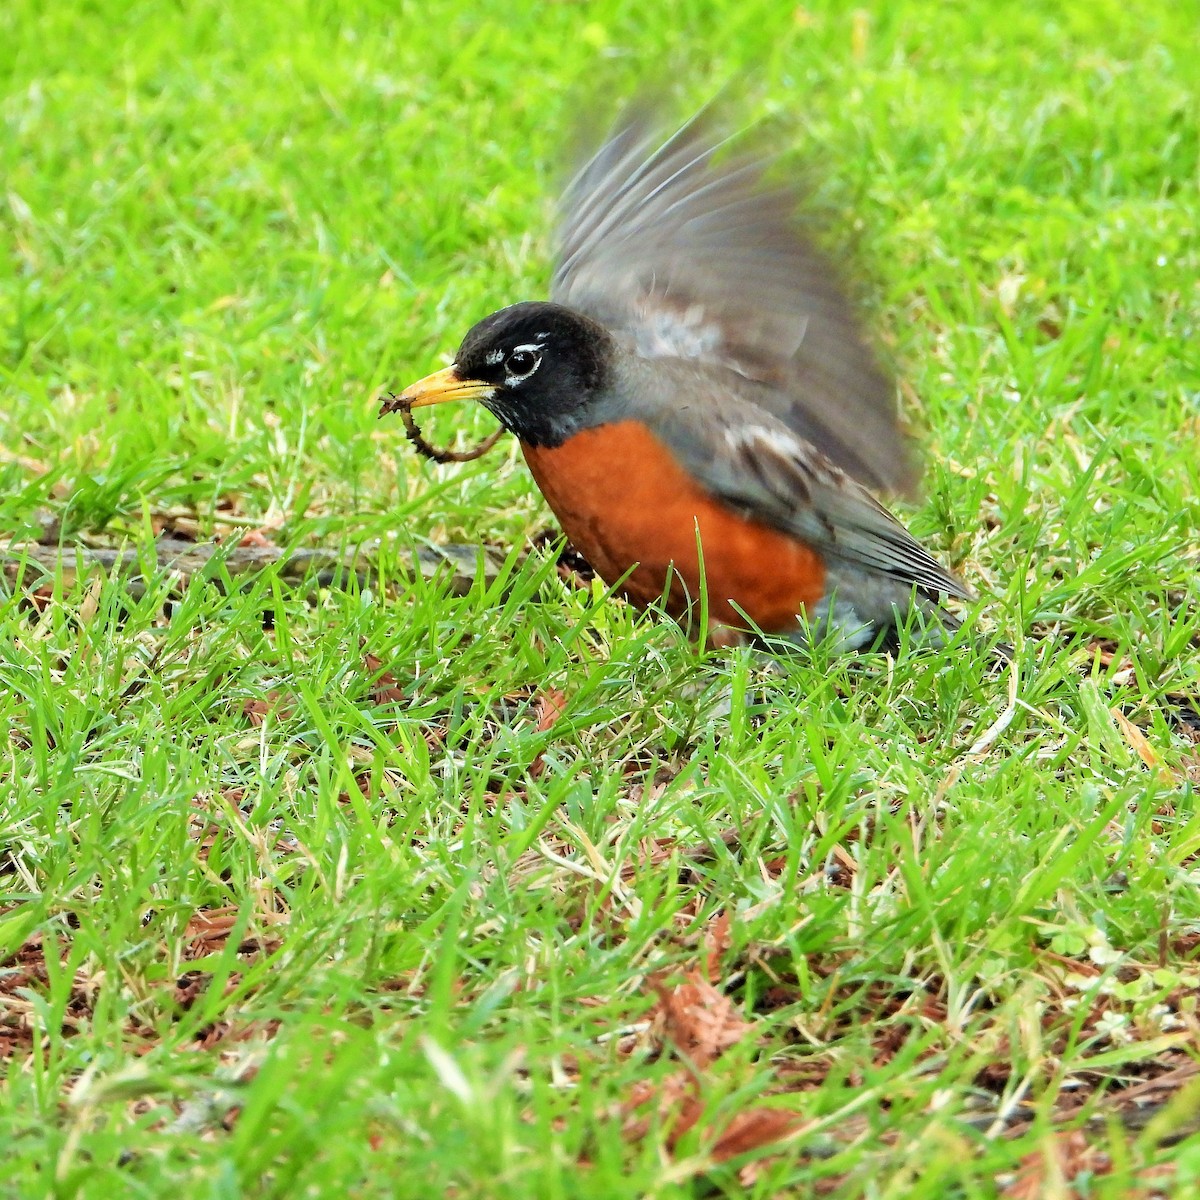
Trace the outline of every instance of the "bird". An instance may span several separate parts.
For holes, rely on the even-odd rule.
[[[942,606],[944,599],[973,599],[967,586],[933,557],[877,499],[877,492],[912,492],[915,460],[897,421],[894,384],[872,349],[833,260],[799,220],[803,190],[777,173],[778,153],[733,151],[705,111],[672,130],[651,107],[629,108],[568,184],[561,200],[556,259],[547,300],[521,300],[480,319],[464,336],[452,363],[382,401],[380,414],[469,399],[482,403],[517,438],[528,469],[568,539],[604,581],[641,610],[657,605],[694,630],[702,613],[714,643],[780,637],[803,643],[819,636],[837,650],[862,648],[917,618],[939,645],[960,625]]]

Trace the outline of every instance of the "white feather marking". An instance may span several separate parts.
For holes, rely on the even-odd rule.
[[[515,373],[506,367],[505,386],[510,387],[529,378],[537,371],[541,364],[544,347],[536,342],[518,346],[509,352],[509,362],[515,354],[529,354],[533,359],[533,364],[528,371],[519,374]]]
[[[640,305],[639,320],[635,326],[636,348],[641,355],[652,358],[712,359],[721,357],[723,330],[720,323],[709,319],[703,306],[693,303],[683,310],[662,305],[663,294],[655,295],[652,282],[652,291],[643,297]]]
[[[730,449],[736,453],[748,448],[767,447],[782,458],[789,459],[803,458],[805,454],[805,446],[800,440],[785,429],[768,427],[762,425],[753,424],[728,427],[724,432],[726,442]]]

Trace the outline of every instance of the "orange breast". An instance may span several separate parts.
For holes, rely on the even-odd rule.
[[[667,448],[640,422],[626,421],[585,430],[553,450],[521,443],[525,459],[539,487],[572,542],[608,584],[637,564],[623,586],[624,595],[641,608],[663,596],[669,576],[668,608],[679,617],[699,595],[701,575],[697,531],[704,564],[710,619],[725,625],[745,625],[738,608],[765,632],[793,628],[797,613],[823,596],[825,577],[821,556],[807,545],[760,522],[740,516],[714,500],[683,471]]]

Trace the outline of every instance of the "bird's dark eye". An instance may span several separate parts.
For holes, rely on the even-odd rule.
[[[504,364],[509,383],[518,382],[530,376],[540,365],[541,357],[540,348],[528,347],[519,347],[508,353]]]

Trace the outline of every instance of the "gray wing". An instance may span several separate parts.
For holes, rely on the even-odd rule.
[[[766,161],[713,155],[722,147],[699,117],[663,141],[651,116],[630,114],[569,184],[562,203],[559,260],[552,281],[551,298],[597,319],[644,356],[719,364],[768,387],[760,403],[835,464],[871,488],[909,491],[916,476],[911,455],[895,423],[894,389],[862,337],[853,307],[840,287],[834,265],[808,241],[797,226],[798,189],[764,181]]]
[[[728,394],[706,393],[693,364],[661,362],[658,366],[676,377],[677,394],[689,397],[682,405],[661,409],[648,423],[705,489],[751,517],[793,535],[848,566],[885,577],[934,597],[973,598],[968,588],[940,564],[862,485],[747,396],[731,422]]]

